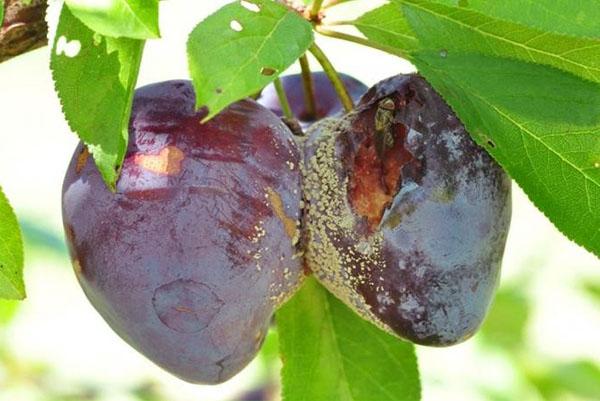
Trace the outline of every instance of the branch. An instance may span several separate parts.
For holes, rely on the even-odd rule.
[[[47,40],[48,27],[45,20],[45,16],[47,7],[47,0],[31,0],[29,3],[22,0],[4,0],[5,12],[4,20],[0,28],[0,62],[4,61],[29,51],[47,45]]]

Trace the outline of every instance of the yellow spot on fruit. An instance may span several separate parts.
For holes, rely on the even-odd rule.
[[[157,174],[166,175],[176,175],[180,173],[181,169],[181,162],[185,159],[185,155],[180,149],[175,146],[168,146],[163,148],[158,155],[140,154],[135,156],[134,161],[136,164],[144,169]]]
[[[296,237],[296,221],[285,214],[283,203],[281,198],[279,194],[274,191],[270,188],[267,188],[267,196],[272,206],[273,210],[275,214],[282,222],[284,226],[286,232],[290,239]]]
[[[83,271],[80,261],[78,259],[74,259],[72,263],[73,265],[74,273],[75,271],[76,275],[81,275]]]

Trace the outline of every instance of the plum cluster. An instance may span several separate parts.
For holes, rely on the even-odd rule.
[[[129,128],[129,144],[115,193],[108,190],[86,148],[80,145],[71,160],[63,186],[63,214],[65,231],[76,275],[87,297],[112,328],[133,347],[160,366],[188,382],[217,383],[227,380],[249,363],[261,347],[275,310],[299,288],[306,274],[313,274],[331,291],[363,317],[396,336],[426,345],[450,345],[471,337],[483,319],[497,284],[510,217],[510,181],[501,168],[469,136],[458,119],[436,92],[419,75],[400,75],[381,82],[369,89],[349,76],[343,77],[358,105],[346,115],[324,75],[314,74],[317,115],[307,116],[300,76],[283,77],[295,113],[308,131],[306,137],[296,137],[277,115],[281,111],[273,90],[268,88],[257,101],[247,99],[235,103],[205,124],[200,123],[207,110],[196,110],[194,88],[188,81],[167,81],[136,90]]]

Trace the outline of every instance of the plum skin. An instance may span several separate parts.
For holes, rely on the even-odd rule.
[[[306,129],[315,122],[324,118],[334,116],[343,112],[343,107],[336,92],[327,75],[323,71],[311,72],[314,87],[316,114],[315,118],[309,118],[306,106],[303,82],[301,74],[294,74],[281,77],[281,82],[289,102],[291,110],[295,117],[299,122],[302,128]],[[283,114],[279,100],[274,85],[271,84],[264,89],[257,101],[281,117]],[[368,89],[366,85],[347,74],[340,73],[339,75],[353,100],[357,101]]]
[[[424,79],[417,75],[401,75],[379,82],[364,95],[356,109],[341,119],[326,119],[310,128],[305,149],[305,172],[304,189],[308,204],[304,224],[307,237],[306,263],[321,283],[362,316],[392,334],[422,345],[447,346],[463,341],[473,335],[483,320],[498,284],[501,262],[511,216],[510,179],[484,150],[475,144],[451,109]]]
[[[92,159],[81,145],[76,150],[67,172],[63,186],[63,220],[70,252],[78,279],[87,297],[116,333],[136,349],[166,370],[187,381],[197,383],[220,383],[233,376],[255,357],[267,332],[273,312],[302,283],[303,269],[298,247],[301,192],[300,154],[289,130],[275,115],[252,100],[243,100],[232,105],[209,122],[199,124],[206,111],[195,111],[195,95],[188,81],[167,81],[136,90],[129,127],[130,139],[121,175],[114,194],[107,189]]]

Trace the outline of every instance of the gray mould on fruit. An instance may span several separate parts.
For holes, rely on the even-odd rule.
[[[305,148],[305,174],[303,186],[308,205],[304,221],[307,240],[306,263],[321,283],[362,316],[390,333],[419,344],[441,346],[458,343],[473,335],[483,320],[498,284],[501,262],[511,215],[509,178],[487,153],[472,140],[450,108],[425,80],[417,75],[399,75],[380,82],[365,94],[354,111],[338,119],[325,119],[311,128]]]

